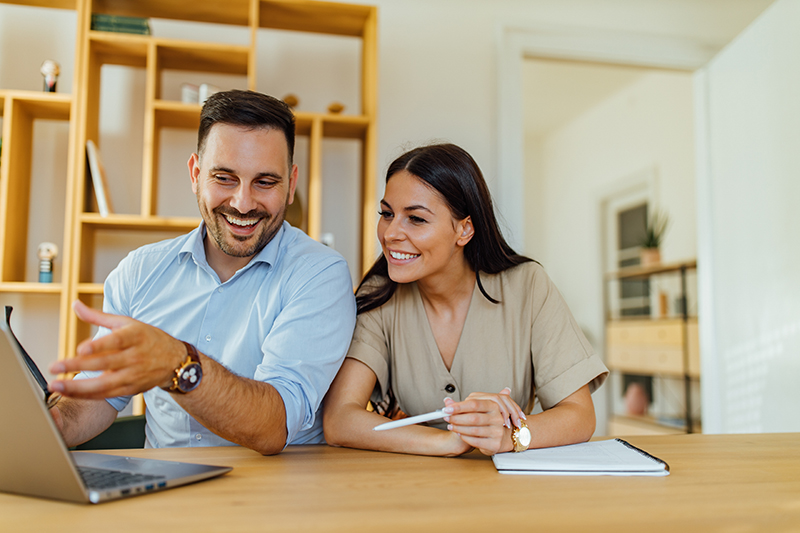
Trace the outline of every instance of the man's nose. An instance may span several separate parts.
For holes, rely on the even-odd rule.
[[[231,207],[239,211],[240,213],[245,214],[255,209],[256,209],[257,203],[250,188],[245,185],[239,185],[233,195],[230,202]]]

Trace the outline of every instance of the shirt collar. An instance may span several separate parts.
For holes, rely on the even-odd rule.
[[[204,239],[207,233],[207,229],[204,221],[201,221],[200,226],[194,230],[178,252],[181,257],[193,257],[196,262],[206,268],[210,268],[207,262],[204,246]],[[257,263],[264,263],[271,266],[277,262],[280,248],[280,243],[285,231],[285,221],[267,245],[250,260],[247,265],[240,270],[240,272],[250,268]]]

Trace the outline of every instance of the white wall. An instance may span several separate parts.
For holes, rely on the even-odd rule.
[[[696,233],[694,184],[693,90],[691,73],[649,71],[635,81],[579,117],[544,138],[528,138],[526,146],[526,159],[540,158],[539,173],[526,176],[526,204],[540,208],[527,211],[526,243],[530,254],[541,261],[566,299],[576,319],[598,352],[603,353],[603,245],[602,204],[615,193],[623,191],[640,182],[652,191],[655,204],[670,214],[672,224],[662,248],[662,261],[671,262],[696,257]],[[601,431],[605,424],[605,391],[595,399]],[[535,92],[529,95],[529,101],[535,100]]]
[[[712,377],[703,388],[705,430],[712,432],[800,431],[800,308],[800,249],[797,242],[800,229],[800,161],[797,156],[800,139],[800,33],[800,1],[780,0],[707,66],[708,138],[709,149],[708,173],[701,174],[701,223],[708,237],[708,246],[701,246],[700,261],[712,267],[701,275],[706,284],[706,309],[715,319],[701,328],[704,376]]]

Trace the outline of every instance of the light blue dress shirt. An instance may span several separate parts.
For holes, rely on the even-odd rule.
[[[181,237],[145,246],[130,253],[107,278],[104,288],[104,312],[128,316],[159,328],[177,339],[188,342],[235,374],[270,384],[280,393],[286,409],[287,444],[324,443],[320,405],[346,354],[355,324],[355,303],[350,275],[345,260],[336,252],[309,238],[306,234],[285,222],[277,234],[248,264],[223,283],[207,262],[203,245],[204,225]],[[155,388],[144,393],[146,405],[146,447],[186,447],[232,445],[203,426],[181,408],[166,391]],[[118,412],[128,404],[131,396],[107,399]],[[85,378],[98,374],[86,372],[78,377]],[[96,336],[110,332],[102,327]],[[258,405],[237,407],[256,410]]]

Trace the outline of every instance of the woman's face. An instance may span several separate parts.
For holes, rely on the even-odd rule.
[[[463,247],[472,237],[473,231],[470,219],[456,220],[445,202],[438,193],[413,174],[403,170],[391,176],[386,185],[385,195],[381,203],[381,209],[377,232],[388,267],[389,276],[394,282],[407,283],[425,279],[431,276],[462,272],[464,264]]]

